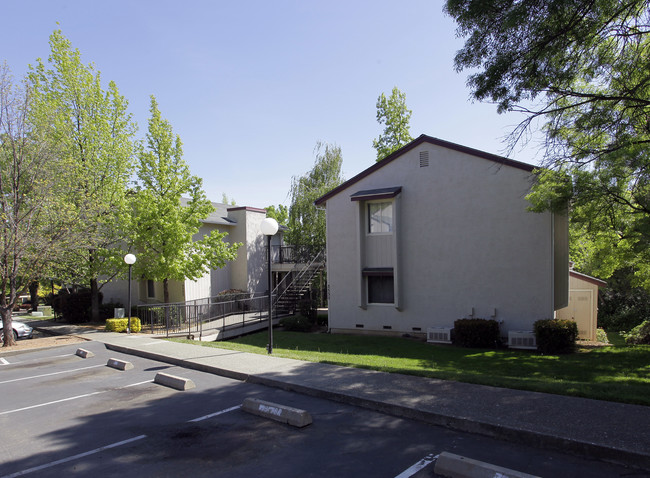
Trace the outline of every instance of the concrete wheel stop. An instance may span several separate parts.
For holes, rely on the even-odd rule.
[[[306,426],[312,423],[312,417],[307,411],[274,403],[252,398],[246,398],[243,403],[242,408],[245,411],[255,415],[267,418],[296,427],[301,428]]]
[[[113,368],[124,371],[124,370],[128,370],[133,369],[133,364],[130,362],[113,358],[110,358],[107,363],[107,366]]]
[[[162,385],[182,391],[190,389],[195,388],[195,384],[192,380],[176,376],[169,374],[159,372],[156,375],[153,382]]]
[[[82,358],[89,358],[94,357],[94,353],[90,351],[80,348],[76,351],[75,355],[76,355]]]
[[[450,478],[541,478],[536,476],[514,470],[509,469],[461,456],[446,452],[442,452],[437,459],[434,468],[434,472],[438,475]]]

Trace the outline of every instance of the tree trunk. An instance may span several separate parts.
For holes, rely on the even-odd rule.
[[[96,323],[100,321],[99,305],[99,296],[98,283],[97,279],[91,279],[90,283],[91,289],[91,321]]]
[[[39,299],[38,298],[39,283],[38,281],[34,281],[29,284],[30,299],[32,312],[33,311],[37,311],[38,309],[38,303]]]
[[[2,318],[2,322],[5,340],[3,342],[3,347],[9,347],[16,344],[15,343],[13,335],[12,322],[12,304],[7,304],[9,305],[0,307],[0,314]]]

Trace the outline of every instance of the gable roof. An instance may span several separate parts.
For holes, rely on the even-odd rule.
[[[421,135],[414,140],[355,176],[327,193],[315,201],[315,205],[319,206],[323,204],[329,199],[344,190],[411,150],[424,143],[427,143],[482,158],[500,164],[531,172],[536,168],[535,166],[496,155],[479,150],[425,135]]]

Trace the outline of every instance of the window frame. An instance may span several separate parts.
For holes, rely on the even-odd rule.
[[[366,234],[374,236],[383,235],[390,235],[394,233],[395,225],[395,205],[394,200],[384,200],[368,201],[366,203]],[[382,226],[386,224],[383,220],[384,217],[390,217],[390,222],[388,225],[388,230],[372,231],[372,219],[373,215],[371,212],[371,208],[379,206],[379,225]],[[384,214],[384,210],[388,209],[390,207],[390,216]]]

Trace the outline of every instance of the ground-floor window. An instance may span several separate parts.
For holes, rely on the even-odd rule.
[[[367,278],[368,304],[394,304],[394,279],[393,275],[368,275]]]
[[[147,280],[147,295],[150,299],[151,298],[155,297],[155,282],[152,280]]]

